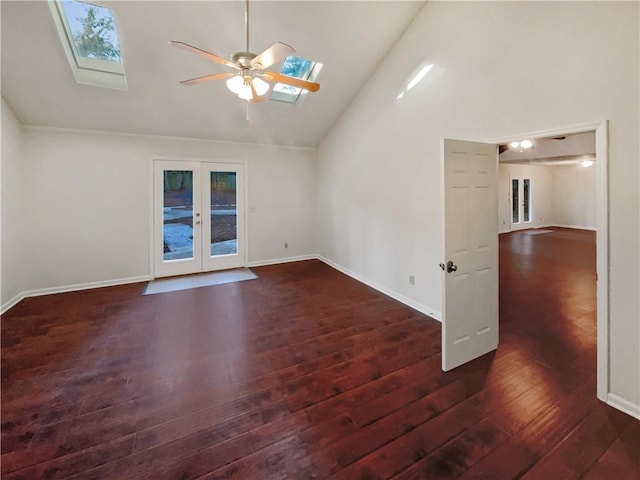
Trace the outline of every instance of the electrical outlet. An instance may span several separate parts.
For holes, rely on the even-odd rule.
[[[288,244],[286,241],[284,244],[284,248],[287,249],[288,249]]]
[[[409,284],[411,285],[415,285],[415,277],[412,275],[410,275],[409,278]]]

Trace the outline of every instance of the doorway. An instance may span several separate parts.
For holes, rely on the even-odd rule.
[[[595,132],[595,158],[596,184],[595,188],[596,206],[596,306],[597,354],[597,395],[599,399],[610,403],[608,390],[609,368],[609,343],[608,339],[609,327],[609,258],[608,171],[608,121],[595,124],[591,124],[537,132],[489,140],[487,142],[495,147],[496,154],[504,145],[522,141],[523,138],[536,139],[548,138],[559,139],[566,135],[590,132]],[[446,194],[447,186],[446,173],[442,182],[444,199],[443,210],[444,254],[448,257],[448,223],[464,217],[459,215],[456,209],[448,211]],[[443,283],[443,355],[445,351],[445,329],[457,328],[456,321],[450,326],[447,312],[448,296],[448,276]],[[440,266],[448,275],[457,271],[455,262],[446,259]],[[498,214],[497,204],[494,212],[489,212],[485,216],[473,218],[477,221],[494,224],[494,215]],[[446,148],[442,149],[443,173],[447,164],[447,158],[452,152],[447,153]],[[467,341],[464,334],[453,342]],[[447,370],[445,362],[443,357],[443,369]],[[492,285],[498,286],[497,279]],[[472,360],[472,356],[464,361]],[[444,140],[442,145],[447,147]]]
[[[593,160],[588,162],[595,171],[595,205],[596,257],[596,320],[597,342],[597,398],[610,404],[608,389],[609,368],[609,243],[608,166],[609,162],[608,149],[608,120],[603,122],[520,134],[516,136],[501,137],[489,140],[502,146],[524,139],[550,139],[554,141],[561,141],[566,136],[591,133],[595,140]],[[547,219],[543,214],[544,205],[540,207],[541,196],[539,184],[534,192],[537,203],[535,209],[537,213],[532,217],[535,228],[548,226]],[[565,152],[565,158],[556,160],[565,161],[576,161]]]
[[[246,260],[245,250],[244,199],[244,165],[235,163],[191,162],[181,161],[155,160],[154,166],[153,210],[154,214],[153,241],[153,255],[154,277],[163,277],[227,269],[245,266]]]
[[[511,219],[511,230],[517,230],[532,228],[532,202],[531,193],[532,179],[524,176],[511,175],[510,179]]]

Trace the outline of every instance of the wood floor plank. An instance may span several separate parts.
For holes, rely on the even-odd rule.
[[[560,443],[523,476],[523,480],[543,480],[555,476],[568,480],[580,478],[620,436],[620,431],[629,427],[628,416],[600,404],[584,420],[579,426],[575,429]]]
[[[595,396],[596,335],[595,310],[595,233],[555,228],[549,234],[532,236],[519,232],[500,236],[500,344],[497,350],[447,373],[441,370],[440,324],[315,260],[255,268],[257,280],[143,297],[141,283],[25,299],[1,318],[2,447],[0,473],[8,479],[67,478],[90,479],[281,479],[453,478],[480,479],[542,478],[639,479],[640,422],[598,402]]]
[[[416,451],[413,459],[414,463],[394,477],[399,480],[415,480],[427,478],[444,479],[456,478],[466,471],[498,446],[505,442],[510,436],[491,420],[483,420],[433,452],[427,456],[425,451]]]
[[[604,454],[594,463],[583,477],[586,480],[629,479],[635,480],[640,479],[640,423],[634,423],[627,428]]]

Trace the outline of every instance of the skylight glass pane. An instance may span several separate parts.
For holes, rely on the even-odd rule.
[[[113,12],[108,8],[74,0],[65,0],[61,2],[68,26],[71,33],[76,54],[81,57],[118,62],[122,61]]]
[[[308,76],[313,66],[313,61],[306,59],[298,57],[292,56],[288,56],[283,63],[281,70],[282,74],[299,78],[304,79]]]
[[[282,74],[306,80],[314,81],[319,69],[314,67],[318,64],[314,61],[294,56],[288,56],[284,61],[281,70]],[[304,90],[300,88],[280,83],[277,83],[272,90],[271,99],[289,103],[296,103],[302,98]]]

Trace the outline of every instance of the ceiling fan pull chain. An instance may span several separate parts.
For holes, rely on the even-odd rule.
[[[246,121],[248,122],[250,121],[249,112],[249,107],[250,103],[248,100],[246,103]]]

